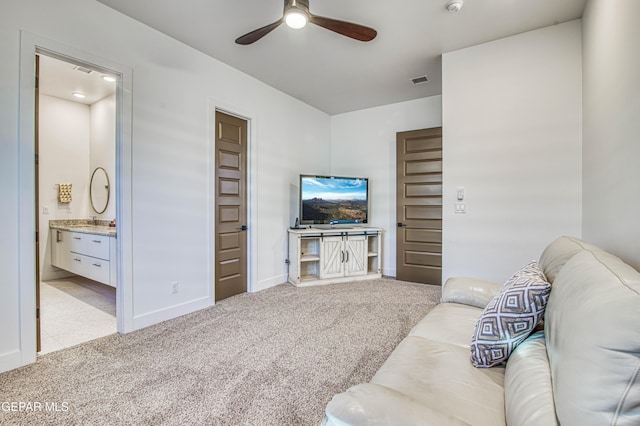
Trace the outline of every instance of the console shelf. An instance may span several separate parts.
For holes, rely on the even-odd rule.
[[[297,286],[307,286],[376,278],[381,278],[381,248],[382,230],[378,228],[342,228],[320,229],[316,228],[300,229],[289,229],[289,268],[288,281]]]

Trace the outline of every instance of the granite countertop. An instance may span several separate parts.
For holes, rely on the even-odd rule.
[[[115,227],[109,227],[109,221],[105,220],[79,219],[73,219],[69,220],[49,220],[49,228],[90,234],[101,235],[116,238],[117,236]]]

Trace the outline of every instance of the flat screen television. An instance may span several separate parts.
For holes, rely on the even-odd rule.
[[[300,224],[366,224],[368,220],[368,178],[307,175],[300,175]]]

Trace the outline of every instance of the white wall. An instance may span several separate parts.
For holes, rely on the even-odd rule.
[[[590,0],[587,4],[583,18],[583,106],[584,112],[583,131],[584,135],[583,166],[583,238],[612,252],[634,267],[640,270],[640,225],[638,219],[640,207],[640,108],[640,2],[633,0]]]
[[[49,220],[87,218],[89,205],[88,187],[89,181],[88,171],[89,167],[90,109],[87,105],[40,94],[39,115],[39,149],[40,213],[39,217],[40,235],[40,259],[41,275],[43,279],[53,279],[67,274],[59,275],[60,270],[51,266],[49,232]],[[59,203],[58,198],[58,190],[56,185],[60,183],[72,183],[72,201],[68,203]],[[45,209],[49,212],[44,214]]]
[[[95,216],[102,220],[111,220],[116,218],[116,196],[115,192],[116,162],[116,98],[115,93],[94,103],[90,106],[90,159],[89,170],[90,176],[97,167],[103,167],[109,176],[109,201],[106,209],[102,214],[98,214],[89,206],[89,216]]]
[[[41,94],[39,108],[40,127],[39,132],[40,143],[39,148],[40,208],[39,213],[41,278],[45,280],[69,276],[67,272],[51,266],[50,257],[50,246],[49,221],[61,219],[87,219],[94,216],[109,220],[115,218],[115,95],[107,97],[90,106],[80,103]],[[109,206],[103,215],[98,215],[91,209],[89,191],[90,180],[93,169],[98,166],[106,167],[111,180],[111,196]],[[72,201],[68,203],[59,203],[57,183],[72,183]]]
[[[560,235],[581,236],[581,21],[572,21],[446,54],[443,58],[443,142],[444,146],[443,277],[465,275],[502,282],[527,261],[538,258],[542,250],[551,240]],[[465,187],[467,214],[454,214],[456,189],[460,186]]]
[[[391,276],[396,276],[396,205],[395,201],[396,187],[396,133],[406,131],[442,126],[442,96],[434,96],[426,98],[337,115],[331,117],[331,174],[345,176],[368,177],[370,186],[370,225],[384,228],[383,249],[383,274]]]
[[[19,212],[29,212],[29,182],[18,179],[29,174],[17,166],[30,164],[20,154],[20,132],[19,101],[21,92],[18,77],[20,73],[20,30],[52,42],[132,69],[131,152],[124,152],[125,164],[131,164],[132,186],[131,217],[121,218],[131,225],[131,257],[122,260],[132,276],[130,304],[133,328],[140,328],[208,305],[212,299],[212,226],[213,222],[211,117],[213,108],[219,107],[251,118],[251,194],[253,221],[249,223],[252,243],[251,289],[255,291],[285,281],[286,230],[289,225],[291,185],[295,185],[301,167],[329,170],[330,117],[234,69],[92,0],[4,0],[0,17],[0,54],[4,60],[0,72],[0,171],[3,205],[0,216],[6,230],[0,245],[0,265],[4,279],[0,294],[0,372],[34,360],[35,351],[30,332],[33,321],[21,324],[20,306],[29,307],[32,294],[24,274],[31,267],[33,238],[19,238],[29,226],[30,217],[19,218]],[[171,281],[180,281],[180,293],[171,295]]]

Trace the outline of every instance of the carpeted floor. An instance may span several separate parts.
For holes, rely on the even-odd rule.
[[[316,425],[322,420],[325,406],[334,394],[371,378],[402,338],[440,300],[440,287],[382,279],[355,283],[298,288],[285,284],[253,294],[242,294],[225,300],[210,308],[125,335],[113,335],[39,357],[35,364],[0,375],[0,424],[167,425]],[[20,403],[23,411],[14,411]]]

